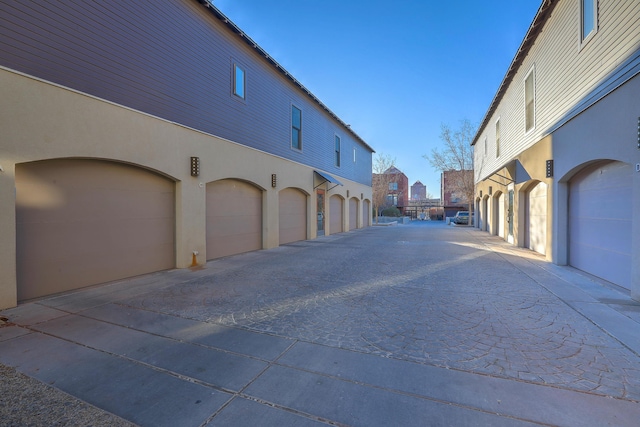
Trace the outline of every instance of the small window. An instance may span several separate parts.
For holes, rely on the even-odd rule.
[[[234,67],[234,94],[240,98],[245,99],[245,73],[243,69],[236,64]]]
[[[291,147],[298,150],[302,150],[302,123],[301,110],[296,107],[292,105],[292,115],[291,120],[292,124],[291,141]]]
[[[589,36],[597,30],[597,0],[581,0],[581,21],[582,37],[582,41],[586,40]]]
[[[392,182],[394,183],[389,183],[389,190],[392,191],[397,191],[398,187],[398,183]]]
[[[525,131],[528,132],[535,127],[535,84],[534,73],[535,69],[532,69],[527,76],[525,80]]]
[[[341,141],[339,136],[335,135],[335,149],[334,147],[335,153],[335,165],[340,168],[340,157],[341,145]]]
[[[353,148],[353,162],[356,163],[356,148]]]
[[[500,155],[501,144],[500,125],[500,121],[499,118],[496,122],[495,127],[496,148],[496,157],[497,159]]]

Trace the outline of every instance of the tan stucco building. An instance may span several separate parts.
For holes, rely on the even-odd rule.
[[[199,265],[211,259],[368,226],[371,221],[371,148],[301,84],[207,1],[155,1],[152,11],[135,2],[51,4],[57,13],[46,13],[29,4],[0,6],[0,11],[15,28],[15,38],[0,40],[0,272],[0,308],[12,307],[23,300],[155,271]],[[116,25],[105,13],[128,18],[136,26]]]
[[[628,291],[634,299],[640,298],[640,127],[640,3],[618,0],[592,0],[588,1],[556,0],[542,3],[480,126],[474,142],[476,226],[516,245],[537,251],[556,264],[570,265]]]

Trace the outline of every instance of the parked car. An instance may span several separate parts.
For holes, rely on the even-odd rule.
[[[463,224],[465,225],[469,224],[469,212],[467,211],[458,211],[454,217],[451,221],[452,222],[457,225]]]

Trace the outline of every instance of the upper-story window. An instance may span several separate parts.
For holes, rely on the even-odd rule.
[[[499,118],[496,122],[495,126],[495,130],[496,150],[496,158],[500,157],[501,143],[500,124],[500,120]]]
[[[356,163],[356,149],[354,146],[353,151],[353,163]]]
[[[236,64],[234,64],[234,80],[233,93],[240,98],[245,99],[245,72],[243,68]]]
[[[340,167],[340,160],[341,144],[341,140],[339,136],[335,135],[334,147],[335,159],[335,166]]]
[[[397,191],[398,189],[398,183],[394,182],[390,183],[389,184],[389,190],[392,191]]]
[[[292,128],[291,133],[291,147],[298,150],[302,150],[302,113],[300,109],[292,105],[291,112],[291,124]]]
[[[535,127],[535,69],[533,67],[525,79],[525,131],[528,132]]]
[[[581,0],[581,33],[582,41],[586,40],[590,36],[597,31],[597,16],[598,0]]]

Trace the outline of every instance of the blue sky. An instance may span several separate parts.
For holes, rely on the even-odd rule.
[[[481,122],[542,0],[462,0],[446,2],[430,0],[214,0],[214,5],[290,72],[379,153],[396,157],[396,166],[408,176],[410,186],[419,179],[435,197],[439,197],[440,174],[422,156],[441,144],[439,137],[441,122],[454,127],[465,117],[475,123]]]

